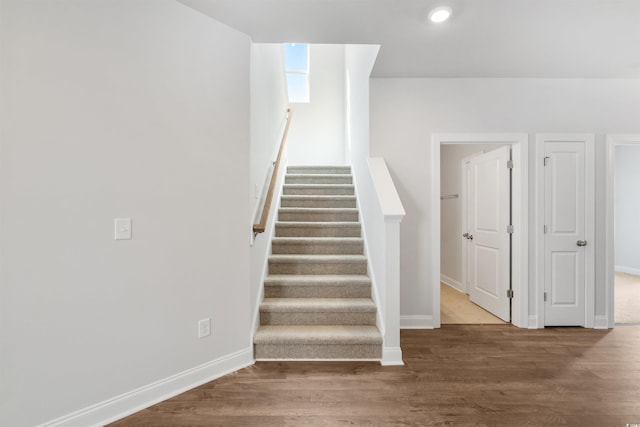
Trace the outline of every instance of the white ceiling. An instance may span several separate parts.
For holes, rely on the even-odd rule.
[[[640,78],[640,0],[177,0],[247,34],[257,43],[290,42],[357,44],[378,44],[382,47],[372,74],[377,77],[490,77],[579,78]],[[438,5],[451,5],[454,14],[450,21],[440,26],[428,23],[425,18],[429,10]]]

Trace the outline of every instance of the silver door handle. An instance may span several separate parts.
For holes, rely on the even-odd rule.
[[[587,245],[587,241],[585,240],[578,240],[576,244],[580,247],[585,246]]]
[[[469,235],[470,234],[466,232],[462,234],[462,236],[468,239]]]

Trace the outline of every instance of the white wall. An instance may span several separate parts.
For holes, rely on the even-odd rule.
[[[404,316],[430,316],[432,306],[432,286],[430,275],[430,254],[428,249],[430,220],[430,143],[432,133],[467,132],[526,132],[530,134],[530,160],[535,161],[535,147],[533,133],[538,132],[596,132],[596,204],[596,314],[605,314],[604,175],[604,133],[638,133],[639,127],[637,113],[640,109],[640,80],[504,79],[371,79],[371,155],[384,157],[398,187],[407,215],[402,225],[402,278],[401,311]],[[533,186],[536,180],[530,179],[530,210],[535,211]],[[533,252],[530,251],[530,276],[533,275]],[[532,243],[535,230],[531,221],[529,230]],[[530,304],[534,298],[530,293]]]
[[[384,288],[380,287],[376,288],[378,276],[383,280],[384,276],[384,218],[376,195],[373,181],[369,172],[368,160],[369,154],[369,77],[379,50],[379,46],[369,46],[347,45],[345,49],[346,67],[347,78],[350,83],[347,95],[349,106],[347,128],[350,136],[348,157],[351,158],[352,169],[357,190],[365,236],[367,240],[370,274],[374,280],[374,291],[378,297],[379,308],[382,314],[385,310],[384,303],[385,299]]]
[[[633,145],[629,146],[617,146],[615,152],[615,196],[614,200],[615,226],[614,249],[616,270],[640,275],[640,223],[638,219],[640,212],[640,199],[638,189],[640,185],[640,146]]]
[[[503,145],[501,144],[446,144],[441,147],[441,195],[459,195],[455,198],[442,200],[441,205],[441,275],[444,282],[464,291],[462,285],[462,242],[461,237],[462,233],[469,230],[462,230],[462,160],[473,155],[491,151]]]
[[[250,203],[253,212],[251,223],[258,223],[273,170],[272,162],[276,160],[286,121],[286,111],[288,104],[281,44],[253,44],[251,50],[251,136],[250,159]],[[263,275],[271,245],[270,233],[279,201],[274,197],[272,211],[269,217],[269,226],[265,232],[257,236],[251,249],[250,288],[251,313],[257,314],[257,303],[262,293]],[[251,225],[247,225],[247,231],[251,230]]]
[[[288,156],[290,164],[307,165],[345,165],[345,45],[327,45],[311,44],[310,49],[310,103],[306,104],[299,103],[291,104],[296,118],[292,121],[288,145]]]
[[[249,75],[250,39],[173,0],[98,0],[92,1],[2,0],[1,54],[0,245],[0,351],[0,425],[16,427],[36,425],[119,396],[123,398],[93,409],[110,418],[114,410],[129,411],[135,399],[157,398],[156,388],[169,395],[180,380],[204,380],[204,372],[219,374],[217,362],[251,363],[249,296],[249,126]],[[133,241],[114,241],[114,217],[133,218]],[[212,318],[212,337],[197,339],[197,321]],[[88,425],[99,420],[86,413],[75,425]],[[163,380],[137,395],[121,395]]]

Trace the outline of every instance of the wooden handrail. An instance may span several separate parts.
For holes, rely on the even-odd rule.
[[[287,139],[290,124],[293,113],[293,111],[290,107],[287,111],[287,119],[281,142],[271,178],[270,184],[268,189],[259,223],[257,224],[253,224],[253,232],[256,234],[261,233],[265,231],[267,221],[272,202],[273,196],[275,191],[275,187],[283,154]]]

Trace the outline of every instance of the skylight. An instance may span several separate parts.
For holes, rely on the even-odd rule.
[[[288,43],[283,45],[283,49],[288,95],[290,103],[310,103],[309,88],[309,44]]]

